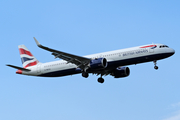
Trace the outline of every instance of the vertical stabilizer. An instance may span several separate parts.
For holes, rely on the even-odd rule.
[[[37,65],[39,62],[32,54],[27,48],[25,45],[20,45],[18,46],[19,50],[21,59],[23,66],[23,68],[27,68],[28,67]]]

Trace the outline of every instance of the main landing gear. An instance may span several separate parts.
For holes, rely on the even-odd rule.
[[[97,81],[100,83],[104,83],[104,80],[101,75],[100,79],[99,77]]]
[[[86,72],[82,72],[82,76],[86,78],[88,78],[89,74]]]
[[[82,76],[86,78],[88,78],[89,74],[90,73],[84,72],[82,72]],[[99,77],[97,81],[100,83],[104,83],[104,79],[102,78],[102,74],[101,77]]]
[[[157,62],[157,60],[154,60],[153,62],[155,66],[154,65],[154,69],[158,70],[158,66],[156,66]]]

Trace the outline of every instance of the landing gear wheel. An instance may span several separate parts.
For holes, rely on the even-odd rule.
[[[154,69],[158,70],[158,66],[155,66]]]
[[[82,72],[82,76],[86,78],[88,78],[89,74],[86,72]]]
[[[100,77],[99,79],[98,77],[98,82],[100,83],[104,83],[104,79]]]
[[[153,61],[155,66],[154,65],[154,69],[156,69],[157,71],[158,67],[157,65],[156,67],[157,61],[158,60],[155,60]]]

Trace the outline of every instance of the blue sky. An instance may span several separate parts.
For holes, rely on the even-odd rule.
[[[57,120],[61,119],[66,120],[110,120],[168,120],[180,120],[180,83],[179,70],[180,66],[179,62],[180,18],[180,1],[176,0],[171,1],[163,0],[158,1],[154,0],[142,1],[133,0],[127,1],[106,1],[108,0],[84,1],[79,0],[73,1],[69,0],[65,1],[53,0],[49,1],[41,0],[36,0],[27,1],[19,0],[15,1],[9,0],[0,0],[0,18],[1,60],[0,99],[0,119],[5,120],[37,120],[41,119],[46,120]],[[82,78],[80,74],[71,76],[55,78],[44,78],[18,75],[14,73],[16,70],[5,66],[5,64],[10,64],[22,66],[17,46],[24,43],[28,49],[33,53],[40,62],[44,62],[55,61],[54,57],[48,52],[38,48],[32,37],[36,37],[42,44],[55,49],[78,55],[85,55],[113,50],[153,43],[162,43],[174,48],[176,52],[174,56],[158,62],[159,70],[154,70],[153,62],[130,66],[131,73],[129,77],[120,79],[115,79],[111,76],[106,76],[104,85],[97,82],[98,76],[90,75],[88,79]]]

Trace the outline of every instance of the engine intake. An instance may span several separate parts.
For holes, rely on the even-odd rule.
[[[130,72],[130,69],[127,67],[119,67],[115,69],[111,74],[113,76],[115,77],[113,78],[120,78],[129,76]]]
[[[97,58],[90,61],[90,69],[97,70],[106,68],[108,64],[106,58]]]

